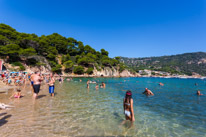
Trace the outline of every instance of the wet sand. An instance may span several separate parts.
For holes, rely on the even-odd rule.
[[[0,102],[14,107],[12,108],[7,109],[3,110],[0,110],[0,136],[13,136],[11,137],[20,136],[40,136],[34,134],[36,133],[29,128],[26,127],[32,127],[32,123],[33,123],[32,119],[36,107],[38,108],[40,107],[39,100],[49,96],[48,91],[48,86],[44,84],[44,85],[41,86],[41,90],[37,99],[35,101],[32,97],[32,94],[31,87],[28,82],[25,87],[21,92],[22,92],[22,97],[19,99],[15,98],[9,99],[9,97],[13,94],[16,87],[17,86],[7,86],[3,83],[1,81],[0,85],[1,89],[0,94]],[[31,121],[27,121],[27,119],[31,119]]]

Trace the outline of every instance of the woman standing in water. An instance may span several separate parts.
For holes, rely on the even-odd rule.
[[[123,104],[124,112],[126,120],[129,120],[133,122],[135,121],[134,113],[133,108],[133,104],[132,93],[129,89],[126,93],[124,100],[123,99]],[[126,122],[124,121],[122,124],[123,124]]]

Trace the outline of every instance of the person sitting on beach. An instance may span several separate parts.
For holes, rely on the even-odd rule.
[[[147,88],[144,89],[146,90],[142,93],[149,96],[150,95],[155,95],[151,92],[152,91]]]
[[[196,94],[199,96],[203,95],[204,94],[200,94],[202,93],[198,90]]]
[[[99,89],[99,85],[97,83],[95,87],[96,89],[97,91]]]
[[[12,97],[11,95],[9,99],[13,98],[11,97],[18,98],[18,100],[21,96],[21,90],[19,86],[16,90],[16,93],[15,91],[13,95],[12,93]]]
[[[125,98],[123,100],[123,106],[125,117],[126,120],[129,120],[133,122],[135,121],[134,113],[133,108],[133,104],[132,93],[129,89],[126,93]],[[122,121],[124,122],[121,124],[123,124],[127,121]]]
[[[10,76],[8,79],[8,85],[11,85],[12,81]]]
[[[14,81],[15,86],[18,86],[20,82],[20,77],[15,77],[15,83]]]

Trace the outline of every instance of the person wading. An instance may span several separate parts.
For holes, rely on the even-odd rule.
[[[54,86],[55,80],[52,73],[50,75],[50,80],[48,84],[49,86],[49,92],[53,98],[54,96]]]
[[[36,73],[32,75],[31,80],[32,82],[33,80],[33,86],[34,92],[33,97],[36,99],[40,90],[41,81],[43,81],[43,78],[40,77],[40,73],[38,72],[34,72]]]

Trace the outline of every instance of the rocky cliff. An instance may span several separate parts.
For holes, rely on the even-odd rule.
[[[89,76],[94,77],[137,77],[141,76],[137,73],[133,73],[126,69],[121,72],[120,72],[116,69],[113,67],[105,67],[105,68],[98,71],[96,68],[94,68],[93,73],[94,74],[88,75],[89,74],[78,75],[71,72],[72,73],[66,73],[62,71],[62,74],[65,76],[77,76],[75,77],[81,76],[85,77]],[[22,62],[20,63],[24,66],[25,70],[23,70],[29,73],[37,71],[41,71],[41,73],[47,73],[51,72],[51,65],[50,67],[49,63],[45,57],[39,56],[31,56],[27,58],[22,58]],[[20,70],[20,66],[14,66],[13,64],[5,63],[4,65],[6,68],[7,69],[11,71],[18,71]],[[32,65],[30,64],[34,63],[37,65]],[[6,60],[5,61],[6,63]]]

